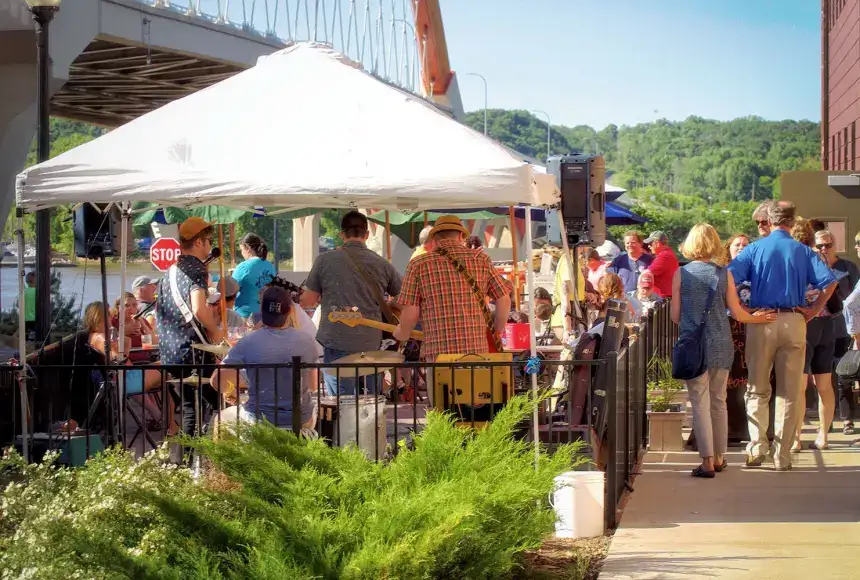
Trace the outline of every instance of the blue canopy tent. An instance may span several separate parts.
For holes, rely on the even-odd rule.
[[[624,225],[635,225],[647,223],[647,219],[627,209],[622,206],[608,201],[605,206],[607,226]],[[531,207],[531,217],[534,222],[543,222],[547,221],[547,214],[558,210],[547,210],[537,207]],[[522,205],[515,208],[515,218],[520,219],[525,219],[525,209]],[[502,206],[489,210],[500,215],[507,215],[510,209]]]

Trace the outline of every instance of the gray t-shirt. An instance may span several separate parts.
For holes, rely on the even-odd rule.
[[[300,356],[303,362],[314,363],[318,361],[318,353],[316,343],[309,335],[291,327],[280,329],[275,329],[264,327],[245,336],[232,347],[224,360],[224,364],[279,364],[292,362],[292,356]],[[292,416],[292,368],[251,368],[246,369],[249,387],[248,400],[244,407],[248,413],[258,418],[263,417],[278,427],[290,427]],[[312,401],[308,385],[303,382],[301,394],[303,422],[308,420],[312,413]],[[277,407],[277,421],[275,411]]]
[[[351,241],[343,245],[346,250],[340,249],[321,254],[315,262],[306,282],[308,289],[321,295],[322,304],[320,325],[317,339],[324,347],[345,352],[358,352],[379,349],[382,337],[381,331],[363,326],[350,327],[341,323],[328,321],[328,314],[333,311],[357,309],[366,318],[383,321],[381,310],[369,286],[355,268],[347,251],[358,260],[369,278],[377,283],[382,293],[394,297],[400,293],[402,277],[387,260],[365,247],[363,243]]]

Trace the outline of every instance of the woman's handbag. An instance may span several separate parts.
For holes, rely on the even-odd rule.
[[[848,350],[842,357],[836,367],[835,372],[840,379],[847,382],[860,380],[860,350]]]
[[[710,285],[705,307],[700,324],[694,328],[681,333],[673,349],[672,356],[672,377],[681,380],[692,380],[704,374],[708,369],[706,359],[706,348],[704,332],[708,315],[711,309],[716,292],[719,278],[722,268],[717,267]]]

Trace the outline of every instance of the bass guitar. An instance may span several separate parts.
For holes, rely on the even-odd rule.
[[[355,327],[360,325],[388,332],[394,332],[396,326],[364,317],[359,311],[345,310],[343,311],[333,311],[328,314],[328,321],[335,323],[342,323],[351,327]],[[424,332],[414,330],[410,332],[410,337],[420,341],[424,341]]]

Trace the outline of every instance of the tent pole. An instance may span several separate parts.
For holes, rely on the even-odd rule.
[[[225,293],[226,289],[226,282],[222,282],[225,276],[224,257],[223,250],[219,257],[219,283],[222,287],[223,291],[220,292],[220,311],[222,327],[225,337],[227,333],[226,299]],[[223,224],[218,224],[218,238],[219,248],[223,248]]]
[[[535,329],[534,275],[533,275],[532,260],[526,260],[527,288],[529,307],[529,318],[530,330],[529,334],[530,340],[530,358],[536,358],[537,352]],[[533,432],[535,455],[535,463],[537,468],[540,457],[539,416],[537,402],[538,397],[537,374],[530,374],[531,382],[531,388],[534,406],[533,415]],[[533,246],[532,233],[531,206],[525,206],[525,228],[526,245],[529,250]]]
[[[518,256],[518,238],[515,217],[515,207],[510,205],[509,210],[510,228],[512,244],[512,258],[513,262],[512,267],[513,283],[514,299],[515,309],[519,311],[520,307],[519,277]],[[530,211],[530,207],[526,207],[526,211]]]
[[[26,275],[24,267],[24,232],[23,228],[24,212],[22,208],[17,208],[17,229],[16,233],[18,250],[17,254],[18,274],[18,325],[19,359],[20,369],[18,380],[21,410],[22,447],[24,461],[29,462],[29,445],[28,441],[29,431],[29,407],[27,393],[27,380],[25,367],[26,357],[27,338],[25,316],[25,279]]]
[[[121,286],[118,319],[119,324],[118,333],[118,356],[122,357],[125,352],[125,299],[124,295],[127,284],[127,260],[128,232],[130,212],[130,203],[119,203],[121,214],[121,231],[120,235],[121,245],[120,251],[121,261]],[[119,418],[121,437],[121,441],[125,442],[125,396],[119,396]],[[124,394],[125,373],[119,372],[118,377],[118,383],[119,393]],[[106,338],[107,345],[110,341],[109,334]],[[110,350],[106,346],[106,351]]]
[[[235,223],[229,223],[229,236],[230,248],[231,264],[231,268],[235,269],[236,265],[235,252],[236,247],[235,242]]]
[[[416,242],[415,237],[415,223],[414,221],[410,221],[410,247],[414,247]]]
[[[390,216],[389,212],[387,209],[385,212],[385,225],[386,247],[386,257],[389,262],[393,261],[392,260],[391,235]]]
[[[424,211],[424,223],[423,227],[426,228],[428,224],[428,212],[426,211]]]

